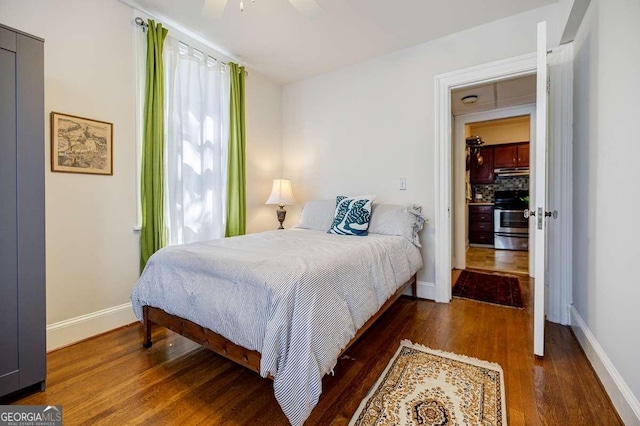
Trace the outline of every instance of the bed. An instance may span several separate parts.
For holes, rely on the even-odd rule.
[[[151,324],[165,326],[244,366],[273,379],[275,397],[292,425],[302,425],[317,403],[322,389],[322,376],[331,372],[341,354],[410,286],[415,297],[417,272],[422,266],[422,258],[416,246],[406,238],[395,235],[370,234],[365,237],[330,235],[325,231],[309,229],[266,231],[245,236],[163,248],[152,256],[132,292],[132,304],[136,315],[144,325],[144,346],[151,346]]]

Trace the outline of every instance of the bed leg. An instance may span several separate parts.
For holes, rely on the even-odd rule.
[[[148,310],[148,306],[143,306],[143,343],[142,345],[144,348],[148,348],[152,346],[151,333],[151,329],[152,323],[149,318]]]
[[[414,277],[413,281],[411,285],[412,289],[412,296],[413,300],[417,300],[417,279]]]

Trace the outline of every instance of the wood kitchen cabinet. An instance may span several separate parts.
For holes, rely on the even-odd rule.
[[[483,159],[482,164],[478,164],[477,157],[472,155],[470,159],[470,184],[488,184],[494,182],[494,147],[483,147],[480,153]]]
[[[522,167],[529,167],[529,142],[522,143],[501,145],[494,146],[493,163],[495,168]]]
[[[518,144],[518,167],[529,167],[530,161],[529,162],[530,154],[530,144],[528,143],[521,143],[523,144]]]
[[[471,204],[469,207],[469,230],[468,235],[470,244],[479,244],[493,246],[494,244],[494,229],[493,225],[494,211],[494,205],[475,205]]]

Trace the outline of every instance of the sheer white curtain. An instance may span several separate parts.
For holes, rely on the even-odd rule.
[[[165,212],[168,231],[168,244],[178,244],[222,238],[225,232],[225,215],[227,152],[229,121],[229,75],[225,71],[226,66],[198,51],[181,43],[169,35],[165,43],[164,57],[165,67],[165,116],[166,129]]]

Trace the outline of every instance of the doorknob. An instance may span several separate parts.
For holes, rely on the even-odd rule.
[[[558,211],[554,210],[553,212],[549,211],[545,211],[544,214],[545,217],[553,217],[553,219],[557,219],[558,215]],[[524,217],[526,218],[535,217],[535,210],[524,209]]]

